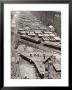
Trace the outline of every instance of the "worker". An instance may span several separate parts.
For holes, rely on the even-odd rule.
[[[29,55],[32,57],[32,54]]]
[[[45,58],[45,54],[43,54],[44,60]]]

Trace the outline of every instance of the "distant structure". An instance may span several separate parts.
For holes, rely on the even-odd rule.
[[[52,25],[55,27],[55,31],[57,32],[60,37],[61,35],[61,12],[59,11],[47,11],[49,12],[43,11],[39,11],[35,12],[36,11],[32,12],[37,18],[41,20],[41,22],[47,26]]]

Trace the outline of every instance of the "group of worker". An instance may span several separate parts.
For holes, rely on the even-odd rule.
[[[30,53],[30,57],[35,56],[39,57],[39,54],[33,54],[35,55],[31,54]],[[46,56],[44,55],[46,54],[43,54],[44,60]]]

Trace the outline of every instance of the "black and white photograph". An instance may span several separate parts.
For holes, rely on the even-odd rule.
[[[59,86],[68,85],[68,28],[69,22],[68,18],[69,6],[68,4],[17,4],[13,3],[15,4],[4,4],[4,85],[7,86],[16,86],[20,87],[27,86]]]
[[[11,79],[61,79],[61,12],[59,11],[11,11]]]

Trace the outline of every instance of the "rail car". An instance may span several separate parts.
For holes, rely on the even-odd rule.
[[[24,35],[19,36],[22,37],[20,38],[34,43],[39,44],[41,43],[41,40],[39,38],[35,37],[26,36]]]
[[[61,46],[48,43],[44,43],[44,47],[45,46],[57,49],[57,50],[61,50]]]

